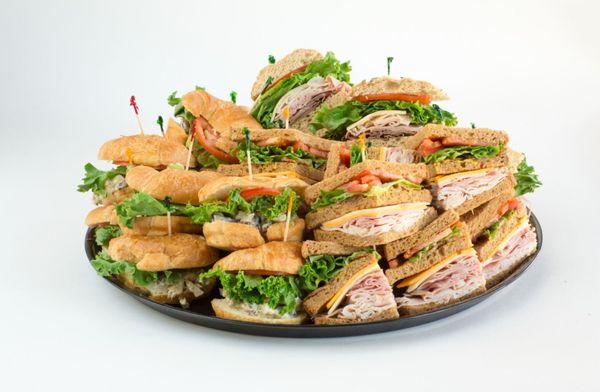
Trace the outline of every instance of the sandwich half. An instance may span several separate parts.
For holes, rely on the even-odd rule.
[[[199,276],[200,280],[216,278],[220,281],[222,298],[212,299],[211,304],[217,317],[242,321],[267,324],[301,324],[307,316],[301,309],[301,294],[298,272],[303,263],[301,252],[301,244],[297,242],[270,242],[255,248],[245,249],[233,252],[216,263],[211,270]]]
[[[249,149],[253,173],[286,172],[291,171],[304,180],[312,183],[322,180],[328,154],[334,142],[293,129],[250,130],[246,129],[234,129],[217,142],[217,146],[228,151],[239,160],[240,164],[226,165],[219,165],[218,172],[228,175],[244,175],[248,174],[247,155]],[[246,131],[249,132],[250,146],[246,146]]]
[[[425,175],[424,165],[401,164],[367,160],[339,174],[307,188],[304,194],[305,200],[310,207],[310,211],[306,216],[307,227],[314,230],[315,238],[320,241],[331,241],[346,245],[361,246],[381,245],[412,234],[430,222],[437,215],[435,209],[430,206],[431,194],[420,185]]]
[[[475,248],[479,256],[487,283],[488,288],[497,284],[518,267],[522,261],[535,252],[537,248],[537,237],[534,229],[531,225],[525,207],[520,206],[506,212],[494,223],[483,231],[475,244]]]
[[[268,241],[280,241],[284,240],[289,200],[292,200],[291,218],[288,228],[287,241],[302,241],[305,227],[304,219],[299,218],[297,213],[302,203],[299,193],[308,185],[301,179],[290,177],[276,177],[272,178],[256,177],[252,180],[247,177],[222,177],[203,187],[198,193],[199,206],[187,205],[184,211],[194,224],[203,225],[203,233],[209,245],[219,249],[231,251],[259,246]]]
[[[345,324],[373,322],[398,318],[398,313],[392,289],[378,263],[377,257],[371,252],[353,260],[346,265],[332,278],[326,284],[307,295],[303,302],[303,308],[314,320],[315,324]]]
[[[505,132],[492,130],[484,128],[456,128],[432,124],[422,128],[419,132],[405,141],[404,146],[409,149],[415,150],[416,159],[427,164],[430,177],[489,168],[508,167],[507,146],[509,139]]]
[[[198,274],[217,260],[218,254],[216,250],[208,247],[204,239],[200,236],[188,234],[174,234],[170,236],[121,236],[110,240],[108,248],[97,255],[91,263],[99,275],[112,278],[117,280],[127,287],[159,303],[176,304],[186,307],[193,301],[207,295],[216,283],[214,279],[197,280]]]
[[[261,70],[252,88],[251,96],[255,103],[250,112],[264,128],[284,128],[285,122],[284,110],[289,112],[288,122],[293,127],[300,125],[304,128],[311,118],[316,109],[337,94],[347,94],[350,68],[349,62],[340,63],[330,51],[323,57],[319,52],[309,49],[297,49],[276,62],[268,65]]]
[[[495,223],[507,213],[520,207],[522,203],[519,199],[515,198],[513,189],[509,189],[505,192],[500,194],[489,201],[476,208],[461,215],[461,219],[466,225],[471,235],[472,241],[476,242],[484,230],[492,228]]]
[[[408,78],[396,79],[389,77],[380,77],[364,81],[353,87],[351,100],[332,108],[324,107],[317,111],[310,125],[312,131],[320,131],[329,139],[341,140],[354,139],[364,134],[367,138],[395,138],[408,135],[412,135],[424,125],[434,123],[452,126],[456,124],[456,118],[453,114],[442,109],[431,101],[444,100],[449,98],[443,92],[428,82],[412,80]]]
[[[429,268],[417,274],[401,280],[395,287],[402,290],[401,296],[396,299],[400,315],[412,315],[429,311],[455,303],[477,295],[484,292],[486,288],[486,281],[476,251],[471,247],[457,251],[441,260]]]

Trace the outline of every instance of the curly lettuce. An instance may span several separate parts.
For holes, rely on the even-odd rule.
[[[304,71],[287,77],[283,79],[274,86],[266,91],[270,84],[266,84],[261,94],[250,112],[252,116],[258,120],[264,128],[269,128],[282,127],[282,124],[276,124],[272,122],[272,118],[275,107],[281,98],[291,90],[306,83],[315,77],[321,77],[332,76],[341,81],[349,83],[351,67],[349,62],[340,63],[332,52],[328,52],[323,59],[317,60],[309,64]],[[272,77],[270,81],[272,84]]]
[[[90,163],[87,163],[84,167],[85,175],[81,182],[83,183],[78,186],[77,191],[82,192],[92,191],[94,195],[105,197],[107,195],[106,190],[106,182],[113,179],[117,176],[125,176],[127,172],[127,166],[121,165],[108,171],[103,171],[98,169]]]
[[[184,206],[175,204],[165,201],[159,201],[148,194],[143,192],[137,192],[130,198],[114,206],[120,223],[131,229],[136,218],[141,217],[166,215],[168,211],[173,214],[180,215],[184,215]]]
[[[131,278],[135,284],[143,287],[163,279],[169,284],[173,284],[178,282],[182,279],[182,275],[181,271],[172,271],[170,270],[158,272],[144,271],[140,270],[132,263],[125,261],[116,261],[111,258],[106,250],[98,253],[91,263],[97,274],[103,277],[115,277],[124,274]]]
[[[438,163],[448,159],[467,158],[473,158],[477,159],[486,158],[491,158],[496,156],[503,150],[504,146],[502,143],[497,145],[483,146],[461,146],[447,147],[437,151],[424,157],[423,160],[426,164],[434,163]]]
[[[340,140],[345,136],[347,127],[374,112],[386,110],[399,110],[406,111],[411,120],[411,124],[420,125],[425,125],[431,123],[447,125],[452,126],[457,124],[457,120],[455,115],[442,109],[436,104],[429,105],[425,106],[417,102],[414,103],[405,101],[389,101],[384,100],[380,101],[361,102],[357,101],[349,101],[339,106],[331,108],[323,107],[316,112],[309,127],[311,131],[315,132],[320,129],[326,129],[325,137],[329,139]]]
[[[517,168],[517,172],[514,174],[516,181],[515,192],[515,196],[520,196],[524,194],[533,192],[534,190],[542,185],[542,182],[540,181],[538,176],[535,172],[533,167],[527,164],[525,157],[519,164]]]
[[[107,226],[103,226],[96,228],[95,233],[95,241],[98,246],[103,247],[107,247],[111,239],[121,236],[121,231],[119,226],[115,225],[109,225]]]
[[[312,154],[299,149],[294,149],[293,146],[288,146],[284,148],[277,146],[258,146],[251,141],[249,150],[250,154],[251,162],[255,164],[264,164],[276,162],[281,162],[286,160],[302,162],[314,168],[319,168],[325,165],[327,159],[319,158]],[[232,151],[232,155],[238,158],[239,162],[246,162],[248,150],[246,146],[246,141],[244,140]]]

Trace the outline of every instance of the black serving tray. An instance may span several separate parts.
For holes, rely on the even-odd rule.
[[[215,329],[245,334],[276,337],[303,338],[315,338],[342,337],[372,334],[397,330],[424,324],[448,317],[471,307],[483,301],[518,279],[533,262],[541,249],[543,239],[542,230],[538,220],[532,212],[529,218],[537,233],[538,249],[526,259],[505,279],[481,294],[461,302],[418,315],[402,317],[398,319],[368,323],[341,325],[297,325],[293,326],[285,325],[272,325],[252,323],[218,318],[214,314],[210,305],[210,298],[202,299],[193,303],[189,309],[183,309],[177,306],[161,304],[153,301],[141,295],[132,292],[110,279],[105,279],[110,284],[157,311],[172,317],[188,322]],[[98,250],[94,241],[93,230],[88,228],[85,238],[85,248],[88,259],[92,260]]]

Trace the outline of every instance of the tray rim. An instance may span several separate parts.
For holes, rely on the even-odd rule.
[[[530,211],[529,219],[536,232],[538,244],[536,251],[525,259],[515,270],[504,279],[484,292],[460,302],[449,305],[427,312],[411,316],[402,316],[398,319],[373,322],[337,325],[316,325],[312,324],[292,325],[280,325],[264,324],[219,318],[213,315],[196,312],[172,305],[158,303],[142,295],[131,291],[109,278],[102,278],[106,281],[123,292],[133,297],[147,306],[159,312],[183,321],[214,329],[243,334],[273,337],[304,338],[319,338],[355,336],[379,333],[409,328],[446,318],[472,307],[492,296],[518,279],[529,268],[540,252],[543,242],[543,233],[538,218]],[[88,228],[85,235],[84,246],[89,263],[94,257],[93,228]]]

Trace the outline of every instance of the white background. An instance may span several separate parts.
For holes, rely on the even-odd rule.
[[[1,243],[0,390],[28,390],[259,390],[403,390],[546,390],[599,391],[600,343],[598,221],[599,167],[600,11],[599,2],[476,1],[402,2],[352,1],[194,2],[190,1],[0,2],[0,103]],[[115,290],[96,276],[87,263],[83,248],[84,216],[92,206],[88,196],[75,192],[86,162],[93,161],[100,143],[137,130],[127,99],[136,94],[146,129],[156,131],[155,116],[170,114],[165,97],[174,90],[185,91],[199,84],[223,99],[236,89],[241,103],[250,104],[249,91],[256,74],[271,53],[279,58],[297,46],[335,51],[339,59],[352,59],[354,81],[385,73],[386,56],[394,56],[393,75],[428,79],[443,88],[453,99],[442,106],[456,112],[460,121],[509,131],[514,149],[524,150],[545,184],[531,199],[545,232],[545,246],[531,269],[510,288],[477,307],[450,319],[408,330],[359,338],[319,340],[292,340],[244,336],[206,329],[162,316]]]

